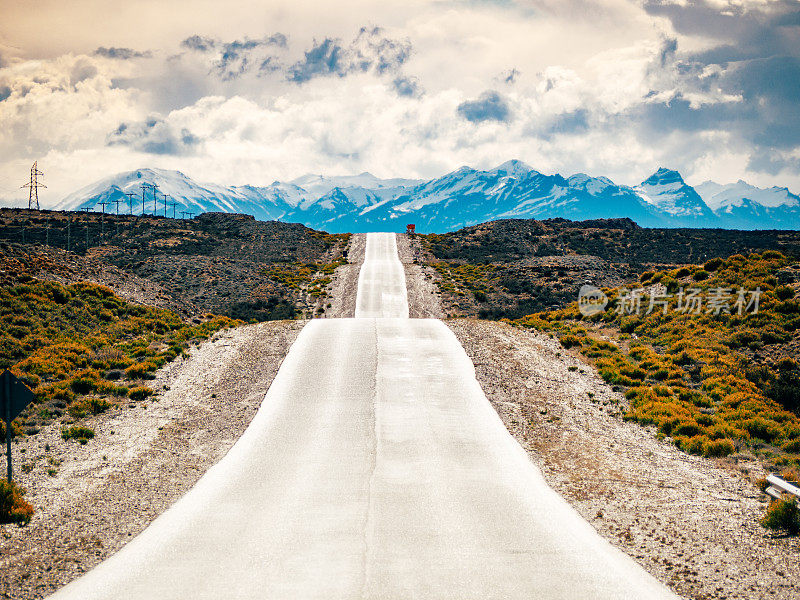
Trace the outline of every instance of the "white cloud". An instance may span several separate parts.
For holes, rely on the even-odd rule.
[[[712,38],[676,32],[669,18],[648,14],[639,3],[625,0],[546,0],[499,3],[347,0],[343,3],[242,2],[231,6],[205,0],[180,0],[165,14],[163,4],[150,0],[112,10],[98,0],[77,0],[69,6],[44,0],[43,18],[64,21],[58,39],[35,37],[31,17],[12,6],[0,30],[0,198],[16,197],[30,162],[39,158],[49,187],[43,196],[52,204],[77,187],[114,171],[145,166],[177,168],[200,180],[261,184],[310,172],[353,173],[369,170],[380,176],[431,177],[464,164],[486,167],[517,157],[546,172],[606,174],[624,183],[637,183],[661,165],[679,168],[689,178],[749,178],[754,182],[800,186],[795,147],[767,157],[738,134],[728,115],[692,127],[689,116],[656,128],[650,108],[688,103],[686,110],[742,104],[743,96],[720,85],[727,68],[718,64],[686,65],[686,55],[715,46]],[[458,109],[494,91],[505,118],[465,119]],[[327,40],[342,50],[341,61],[330,62],[331,52],[318,52],[322,64],[309,68],[308,54]],[[101,31],[81,25],[89,12],[108,22]],[[180,41],[200,35],[192,50]],[[158,14],[158,28],[144,26]],[[379,27],[380,35],[358,34]]]

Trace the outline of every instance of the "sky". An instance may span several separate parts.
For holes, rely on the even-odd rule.
[[[279,1],[157,0],[0,0],[0,201],[19,205],[28,198],[22,186],[35,159],[43,173],[42,205],[54,205],[68,193],[117,172],[146,167],[178,169],[199,182],[264,185],[310,173],[342,175],[368,171],[380,177],[432,178],[464,165],[488,169],[514,157],[545,173],[605,175],[621,184],[636,185],[660,167],[678,169],[689,183],[746,181],[759,186],[780,185],[800,193],[800,0],[401,0]]]

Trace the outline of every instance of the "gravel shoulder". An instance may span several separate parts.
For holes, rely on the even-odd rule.
[[[331,300],[331,306],[325,310],[323,318],[352,318],[355,314],[356,300],[358,288],[358,279],[361,266],[364,260],[366,245],[366,234],[352,234],[348,248],[348,263],[337,268],[334,273],[328,289],[328,293]]]
[[[249,425],[280,365],[303,326],[305,321],[276,321],[227,330],[160,370],[151,386],[158,394],[146,400],[87,419],[85,425],[95,430],[96,437],[83,446],[62,440],[58,425],[45,426],[38,435],[20,440],[13,448],[18,483],[27,489],[26,498],[37,510],[29,526],[0,525],[0,597],[19,599],[43,598],[114,553],[191,488],[208,468],[220,460]],[[31,471],[23,473],[22,465],[30,465]]]
[[[447,321],[474,363],[479,383],[505,424],[543,472],[548,483],[583,515],[599,533],[638,561],[647,570],[684,597],[699,599],[800,599],[800,540],[769,534],[758,522],[766,507],[766,499],[748,479],[762,475],[759,465],[745,456],[717,460],[687,455],[668,443],[656,439],[653,431],[620,419],[624,398],[610,389],[580,357],[566,352],[557,341],[541,333],[515,329],[502,323],[461,319]]]
[[[406,278],[406,283],[410,318],[442,318],[446,316],[442,309],[438,288],[435,284],[433,270],[418,264],[422,257],[422,252],[417,244],[406,234],[397,234],[396,236],[399,258],[404,267]]]

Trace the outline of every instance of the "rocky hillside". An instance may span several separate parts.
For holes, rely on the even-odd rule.
[[[448,314],[486,318],[515,318],[538,311],[566,305],[576,299],[580,287],[586,283],[601,287],[615,287],[638,277],[641,272],[651,269],[703,263],[711,258],[775,250],[791,257],[800,257],[800,231],[742,231],[715,229],[649,229],[640,227],[629,219],[602,219],[585,221],[543,220],[504,220],[485,223],[446,234],[416,235],[417,261],[427,264],[435,270],[445,309]]]
[[[173,309],[185,317],[194,317],[210,312],[248,321],[295,317],[299,314],[325,310],[325,290],[331,270],[345,259],[348,236],[318,232],[298,224],[257,221],[251,216],[220,213],[208,213],[187,220],[158,217],[2,209],[0,213],[0,241],[6,242],[1,253],[5,260],[22,261],[39,276],[60,278],[63,282],[88,280],[104,284],[132,300]]]

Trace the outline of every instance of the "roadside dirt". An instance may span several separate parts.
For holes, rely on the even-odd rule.
[[[325,310],[323,318],[354,318],[355,311],[359,272],[364,259],[366,246],[366,234],[353,234],[350,239],[347,257],[348,263],[337,268],[333,274],[332,281],[328,288],[328,295],[331,299],[331,306]]]
[[[475,365],[476,375],[486,395],[512,433],[543,472],[549,484],[585,517],[604,537],[638,561],[647,570],[684,597],[696,599],[800,599],[800,540],[767,533],[759,524],[767,501],[749,479],[762,476],[757,462],[744,455],[721,461],[687,455],[668,443],[657,440],[652,430],[621,420],[624,399],[601,380],[594,370],[545,334],[515,329],[502,323],[461,319],[447,321]]]
[[[160,371],[150,386],[159,392],[147,400],[87,419],[85,425],[95,430],[95,437],[84,446],[62,440],[57,425],[45,427],[38,435],[20,440],[13,448],[18,483],[27,489],[26,498],[37,510],[28,526],[20,528],[15,525],[0,525],[0,596],[17,600],[43,598],[114,553],[194,485],[201,475],[224,456],[250,423],[289,348],[306,322],[302,321],[275,321],[228,330],[193,350],[188,358],[177,360]]]
[[[404,267],[406,278],[406,283],[410,318],[442,318],[446,316],[441,307],[440,293],[434,282],[434,270],[419,264],[421,257],[421,251],[418,244],[414,243],[407,234],[397,234],[396,236],[399,258]]]

